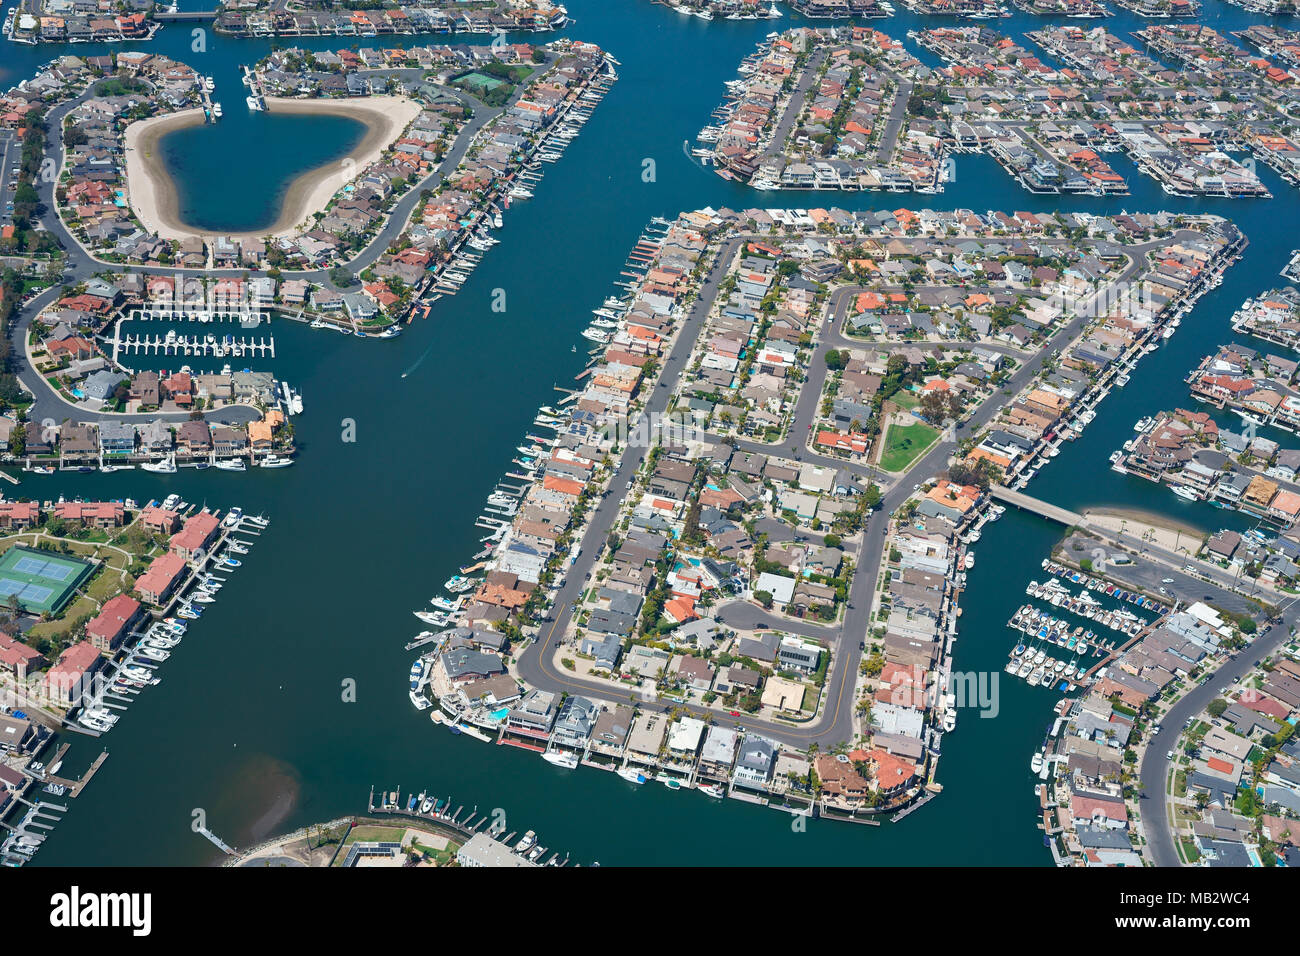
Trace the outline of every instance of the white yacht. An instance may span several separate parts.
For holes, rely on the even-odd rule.
[[[623,779],[635,784],[644,784],[648,778],[640,771],[634,767],[622,767],[617,770],[617,774]]]

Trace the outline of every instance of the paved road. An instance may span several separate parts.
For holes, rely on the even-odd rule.
[[[785,111],[774,130],[767,147],[763,152],[764,159],[784,154],[785,143],[796,121],[801,114],[808,98],[807,94],[815,81],[820,82],[820,70],[828,52],[827,48],[821,47],[814,51],[804,72],[790,97]]]
[[[1134,552],[1161,563],[1181,575],[1181,569],[1190,565],[1199,573],[1210,579],[1208,583],[1198,581],[1201,589],[1194,589],[1195,600],[1205,599],[1204,587],[1215,587],[1228,592],[1240,592],[1244,586],[1239,575],[1207,562],[1192,560],[1187,554],[1176,552],[1155,543],[1127,533],[1121,534],[1085,519],[1086,530],[1114,544],[1120,544]],[[1267,588],[1260,587],[1252,593],[1260,602],[1279,605],[1287,598]]]
[[[880,507],[868,517],[862,535],[862,544],[841,626],[826,636],[832,655],[821,713],[815,720],[797,728],[745,716],[732,719],[709,709],[688,705],[684,709],[726,725],[742,724],[783,742],[803,747],[815,742],[825,747],[853,739],[853,694],[858,658],[856,645],[870,630],[870,611],[890,516],[913,492],[912,484],[905,479],[884,493]],[[616,517],[623,490],[641,465],[647,449],[629,447],[610,485],[611,493],[601,500],[582,539],[581,552],[556,597],[554,620],[544,623],[537,638],[519,655],[519,676],[533,687],[585,694],[599,699],[616,700],[620,691],[602,682],[583,679],[555,669],[551,659],[571,620],[573,610]],[[713,264],[665,364],[664,376],[647,401],[647,414],[664,412],[731,260],[744,236],[727,239]],[[1089,320],[1091,303],[1107,292],[1104,287],[1080,307],[1078,316],[1062,327],[1036,355],[1027,358],[1004,386],[1016,395],[1040,369],[1050,353],[1071,341]],[[829,345],[823,340],[815,351],[795,414],[794,435],[803,435],[820,396],[827,371],[822,353]],[[910,468],[908,473],[928,478],[945,469],[957,442],[939,441]],[[1166,239],[1125,247],[1132,260],[1115,281],[1124,283],[1145,265],[1145,253],[1170,241]],[[967,422],[966,431],[972,435],[990,421],[1004,403],[991,400],[979,407]],[[754,608],[744,619],[757,625],[792,631],[791,623]],[[827,462],[866,474],[870,466],[848,464],[835,458]],[[843,292],[832,308],[832,315],[842,315],[848,301]],[[772,446],[756,446],[760,453],[780,453]],[[739,611],[723,608],[728,624]]]
[[[881,138],[881,143],[877,154],[879,162],[886,164],[891,163],[901,129],[907,114],[907,107],[914,88],[914,80],[904,78],[900,80],[897,93],[891,107],[891,112]]]
[[[1171,763],[1166,754],[1173,750],[1187,720],[1201,713],[1225,688],[1232,687],[1234,678],[1242,678],[1290,638],[1290,630],[1300,616],[1300,603],[1291,598],[1284,609],[1282,622],[1266,629],[1247,647],[1214,672],[1206,683],[1193,689],[1161,718],[1162,730],[1150,740],[1140,766],[1140,783],[1144,829],[1152,859],[1157,866],[1171,867],[1180,866],[1169,816],[1170,807],[1167,784]]]
[[[516,101],[524,92],[522,84],[503,107],[489,107],[460,90],[446,90],[463,101],[474,113],[433,173],[411,189],[395,204],[379,233],[345,267],[357,273],[374,263],[402,232],[425,189],[436,188],[462,159],[478,131]],[[76,240],[57,214],[54,193],[56,181],[37,181],[42,209],[40,220],[46,230],[58,238],[67,256],[63,284],[53,286],[17,310],[10,322],[17,355],[34,318],[62,295],[62,286],[82,283],[102,271],[121,270],[124,266],[96,259]],[[100,421],[109,416],[73,405],[63,398],[24,361],[16,376],[36,401],[29,412],[30,421]],[[93,96],[94,83],[80,95],[51,109],[46,116],[47,138],[45,157],[57,169],[62,169],[64,157],[63,120],[72,110]],[[243,269],[190,269],[132,264],[128,269],[136,273],[191,277],[264,276],[266,272]],[[227,424],[243,423],[260,417],[246,406],[208,412],[207,420]],[[329,270],[283,270],[283,275],[306,279],[331,288],[340,288],[330,279]],[[171,414],[113,415],[114,420],[138,423],[157,420],[184,421],[188,413]],[[376,75],[391,75],[406,79],[424,77],[421,69],[371,70]]]

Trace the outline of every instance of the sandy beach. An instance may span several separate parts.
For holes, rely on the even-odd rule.
[[[383,154],[420,112],[420,105],[407,97],[377,96],[356,100],[267,98],[266,105],[269,112],[309,114],[326,113],[354,118],[367,126],[367,132],[353,150],[337,160],[303,173],[288,186],[277,220],[266,228],[255,233],[233,233],[231,238],[292,235],[314,224],[313,214],[323,209],[333,195]],[[193,109],[132,123],[125,133],[128,196],[131,208],[144,227],[167,239],[182,239],[215,234],[198,230],[181,221],[177,194],[158,147],[160,140],[170,132],[204,122],[203,110]]]

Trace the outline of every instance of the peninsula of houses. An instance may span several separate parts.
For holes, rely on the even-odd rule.
[[[411,671],[411,701],[456,732],[535,751],[561,767],[594,766],[626,778],[849,820],[904,813],[939,794],[942,738],[957,726],[959,707],[978,707],[966,676],[951,671],[958,603],[982,525],[1003,513],[990,494],[996,483],[1026,480],[1091,419],[1086,414],[1236,256],[1242,236],[1224,220],[1017,214],[708,208],[651,224],[632,255],[637,277],[602,305],[585,337],[596,344],[577,391],[541,413],[479,519],[484,545],[418,617],[430,627],[407,646],[421,652]],[[1120,284],[1146,289],[1142,296],[1109,296]],[[1059,358],[1040,367],[1029,359],[1060,350]],[[1080,669],[1075,681],[1089,687],[1097,675]]]
[[[1254,171],[1253,161],[1265,163],[1294,185],[1300,148],[1288,133],[1296,74],[1285,53],[1292,31],[1242,35],[1266,55],[1253,56],[1210,28],[1199,24],[1160,24],[1134,34],[1152,52],[1182,67],[1175,71],[1102,27],[1050,26],[1027,34],[1051,59],[1004,35],[983,26],[939,27],[909,33],[910,38],[945,61],[937,70],[926,66],[885,33],[866,26],[790,30],[762,41],[757,51],[743,61],[711,123],[700,132],[695,154],[725,178],[739,179],[759,189],[790,188],[937,192],[958,173],[962,153],[987,152],[1030,193],[1127,194],[1128,184],[1104,158],[1120,151],[1171,195],[1266,199],[1270,194]]]

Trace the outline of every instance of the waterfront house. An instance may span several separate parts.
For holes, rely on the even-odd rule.
[[[248,450],[249,442],[248,433],[238,428],[219,426],[213,426],[212,431],[213,452],[217,457],[229,457],[243,454]]]
[[[667,728],[667,722],[664,715],[648,713],[638,715],[633,722],[626,746],[626,750],[629,762],[634,760],[643,763],[657,763],[664,745]]]
[[[1076,828],[1089,825],[1110,829],[1126,829],[1128,821],[1126,808],[1122,799],[1104,794],[1091,794],[1084,792],[1075,792],[1070,795],[1070,814]]]
[[[862,807],[866,801],[870,788],[869,782],[856,770],[846,754],[822,754],[815,759],[814,766],[821,785],[821,797],[824,804],[835,809],[852,811]]]
[[[192,420],[181,424],[176,433],[176,440],[178,449],[191,456],[207,456],[213,449],[211,429],[206,421]]]
[[[161,401],[161,385],[158,373],[151,371],[142,371],[135,374],[129,388],[129,399],[136,403],[137,410],[143,410],[157,408]]]
[[[496,708],[517,700],[523,695],[517,682],[507,674],[501,673],[486,678],[474,679],[460,685],[458,689],[459,695],[466,705],[482,705],[489,708]]]
[[[439,655],[436,667],[441,671],[440,677],[454,688],[471,681],[480,680],[499,674],[504,674],[506,669],[501,659],[495,655],[486,654],[467,648],[453,648]]]
[[[30,527],[39,521],[40,513],[40,506],[38,502],[0,501],[0,529],[13,530],[20,530]]]
[[[561,707],[555,720],[552,741],[557,746],[564,746],[579,749],[583,748],[591,737],[599,712],[598,706],[588,698],[574,695],[566,699]]]
[[[0,672],[11,674],[17,681],[23,681],[31,673],[38,669],[44,660],[41,654],[35,649],[15,639],[10,635],[0,632]]]
[[[54,517],[59,520],[80,525],[84,527],[109,528],[122,526],[125,515],[124,505],[120,502],[96,502],[62,501],[55,504]]]
[[[124,639],[146,615],[140,602],[124,594],[119,594],[104,603],[98,614],[86,626],[85,631],[86,637],[95,648],[102,653],[110,654],[118,649]]]
[[[219,520],[209,511],[202,511],[192,516],[185,521],[181,531],[170,537],[169,548],[188,561],[194,561],[202,557],[216,536],[219,528]]]
[[[67,648],[61,653],[57,662],[47,671],[44,681],[45,691],[50,701],[57,706],[70,707],[80,701],[82,695],[91,689],[91,682],[103,659],[98,649],[88,641],[82,641]]]
[[[136,431],[135,426],[127,422],[112,420],[100,422],[98,432],[101,454],[106,457],[120,457],[133,454],[135,449]]]
[[[669,726],[667,743],[668,757],[676,763],[694,765],[704,735],[705,725],[703,721],[695,717],[683,716]]]
[[[530,736],[544,737],[549,734],[556,720],[559,704],[557,695],[552,692],[535,689],[526,693],[519,703],[511,709],[507,718],[507,726],[510,730],[520,732]]]
[[[184,577],[186,566],[186,558],[174,551],[169,551],[153,560],[146,571],[136,581],[135,590],[146,601],[155,606],[163,607]]]
[[[771,780],[779,746],[772,740],[752,734],[746,734],[740,744],[732,780],[738,786],[753,789],[765,789]]]
[[[39,741],[43,741],[45,737],[38,737],[33,722],[29,719],[0,713],[0,753],[22,753]],[[4,807],[4,787],[0,786],[0,812]],[[1,785],[12,783],[16,784],[23,779],[20,775],[17,782],[0,778]],[[5,766],[5,771],[14,772],[13,768]]]
[[[150,505],[142,509],[139,515],[139,520],[144,528],[154,533],[171,534],[175,532],[180,525],[180,512],[172,509],[167,509],[154,505]]]
[[[622,755],[633,720],[633,711],[629,705],[614,705],[613,710],[602,709],[595,722],[590,737],[590,751],[618,758]]]
[[[151,453],[161,453],[170,451],[174,443],[174,438],[170,426],[161,419],[136,426],[142,450]]]
[[[538,865],[522,856],[511,851],[510,847],[502,843],[484,830],[476,833],[456,851],[456,863],[463,867],[478,868],[487,867],[526,868]]]
[[[97,428],[93,424],[68,422],[61,426],[59,436],[59,445],[61,453],[64,457],[81,457],[94,456],[98,450]]]
[[[735,759],[739,735],[735,729],[719,725],[711,725],[701,750],[699,764],[699,775],[722,780],[729,779]]]

